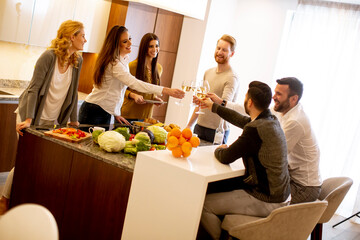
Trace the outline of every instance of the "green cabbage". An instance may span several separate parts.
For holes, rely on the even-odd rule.
[[[150,126],[146,128],[152,132],[153,132],[154,136],[154,143],[165,143],[167,135],[167,131],[162,127],[156,126]]]
[[[126,141],[129,140],[130,136],[130,132],[129,128],[125,127],[119,127],[114,130],[115,131],[121,134],[125,137]]]
[[[92,133],[92,138],[95,143],[98,143],[98,136],[104,131],[98,130],[94,130]]]
[[[126,143],[125,137],[121,134],[115,131],[108,131],[101,133],[98,137],[98,143],[101,148],[108,152],[118,152],[122,150],[125,146],[125,141]]]
[[[136,134],[134,138],[135,142],[134,140],[137,150],[138,151],[146,151],[150,150],[151,146],[151,142],[150,138],[148,134],[144,132],[140,132]]]

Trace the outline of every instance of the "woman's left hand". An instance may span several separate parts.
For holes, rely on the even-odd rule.
[[[115,119],[120,123],[128,125],[131,125],[124,117],[120,116],[115,116]]]

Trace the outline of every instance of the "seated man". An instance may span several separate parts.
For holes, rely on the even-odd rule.
[[[272,95],[270,87],[264,83],[257,81],[253,81],[249,85],[244,104],[245,110],[250,117],[244,116],[235,111],[219,105],[208,99],[202,101],[204,105],[227,121],[243,129],[242,135],[230,146],[222,145],[215,150],[215,156],[221,163],[228,164],[235,161],[239,158],[243,158],[244,165],[246,169],[245,175],[237,190],[208,194],[205,200],[203,211],[201,218],[201,224],[213,239],[219,239],[221,234],[221,221],[218,216],[229,214],[244,214],[254,216],[264,217],[271,213],[271,211],[277,208],[288,205],[290,201],[290,179],[288,171],[287,152],[286,142],[284,134],[276,117],[273,116],[268,108],[271,101]],[[244,186],[244,189],[240,189],[240,186]]]
[[[319,197],[322,182],[320,174],[319,164],[320,160],[320,151],[313,131],[309,120],[302,106],[299,102],[302,96],[303,90],[303,84],[297,78],[291,77],[287,77],[278,80],[273,97],[274,103],[274,113],[278,118],[286,137],[288,152],[288,157],[291,191],[291,204],[314,201]],[[241,113],[245,111],[240,104],[224,101],[227,108],[235,110]],[[207,95],[216,103],[222,104],[223,100],[213,93]]]
[[[291,177],[291,204],[297,203],[314,201],[319,197],[322,183],[319,169],[320,153],[314,132],[312,130],[310,122],[304,111],[302,106],[299,102],[302,96],[303,90],[303,84],[296,78],[292,77],[288,77],[277,80],[277,84],[273,98],[274,102],[275,102],[274,109],[286,136],[288,151],[289,172]]]

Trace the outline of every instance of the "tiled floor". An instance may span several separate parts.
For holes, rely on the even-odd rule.
[[[332,228],[333,225],[339,222],[344,219],[345,219],[345,217],[334,215],[332,219],[327,223],[323,225],[323,240],[360,240],[360,224],[353,223],[349,220],[339,225],[334,228]],[[353,219],[357,218],[356,216],[351,219]]]

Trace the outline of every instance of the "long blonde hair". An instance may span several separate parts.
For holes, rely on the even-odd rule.
[[[56,38],[51,41],[51,44],[50,49],[53,49],[55,54],[56,54],[59,59],[60,65],[63,66],[67,63],[74,66],[75,67],[77,67],[79,54],[75,52],[71,55],[70,56],[69,50],[72,44],[71,39],[72,36],[76,36],[84,27],[82,23],[77,21],[69,20],[67,20],[62,23],[58,29]]]

